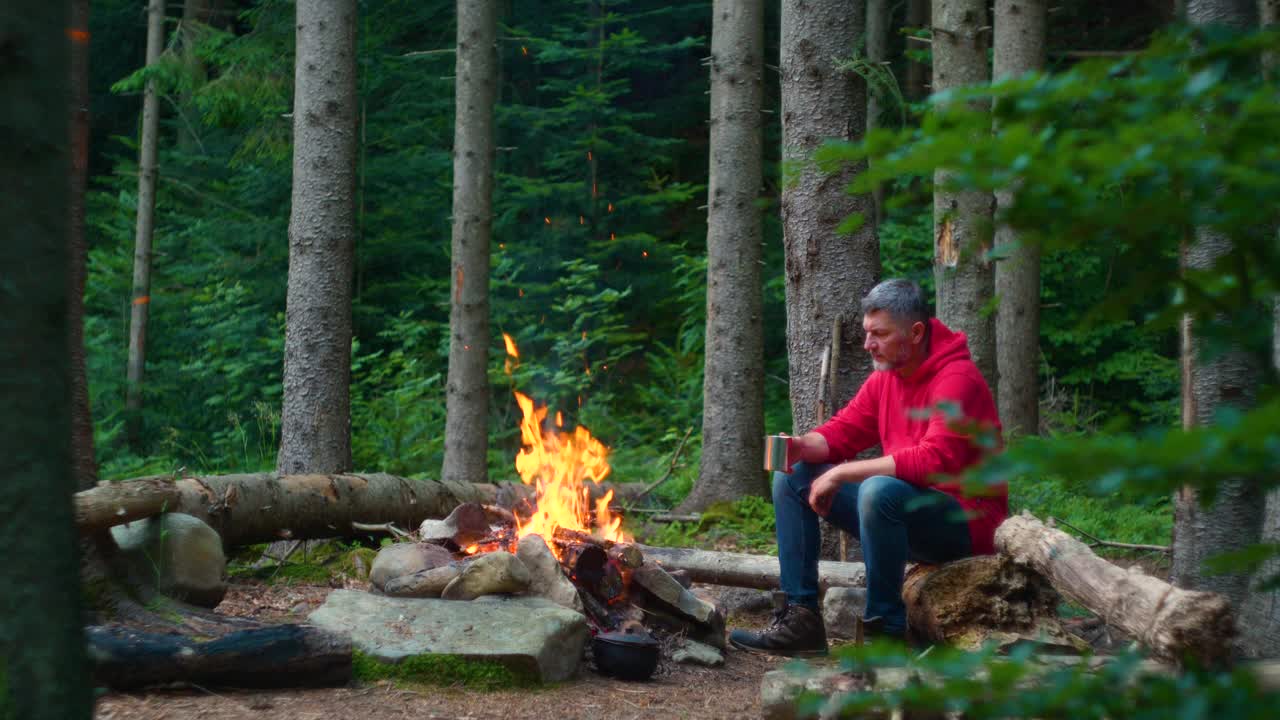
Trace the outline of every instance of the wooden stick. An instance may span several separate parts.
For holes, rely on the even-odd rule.
[[[360,532],[384,532],[392,535],[400,539],[412,537],[411,534],[400,529],[390,522],[379,524],[373,524],[356,522],[352,522],[351,525],[353,530]]]
[[[1055,518],[1050,518],[1048,523],[1051,528],[1054,524],[1065,526],[1090,540],[1090,547],[1108,547],[1135,550],[1159,552],[1170,552],[1171,548],[1169,546],[1146,544],[1136,544],[1103,540],[1065,521]]]
[[[655,489],[667,481],[672,475],[677,462],[680,456],[684,446],[694,427],[690,426],[680,441],[671,459],[668,467],[662,478],[647,486],[634,496],[628,506],[633,506]],[[628,507],[625,512],[630,512],[632,508]]]

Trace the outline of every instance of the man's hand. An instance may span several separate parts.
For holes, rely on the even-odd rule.
[[[817,514],[823,517],[828,517],[837,493],[845,482],[843,478],[842,465],[837,465],[814,480],[810,487],[810,491],[808,500],[810,505]]]

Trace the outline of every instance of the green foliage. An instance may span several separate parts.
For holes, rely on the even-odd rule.
[[[495,661],[479,660],[447,655],[427,655],[409,656],[396,663],[386,663],[355,649],[352,659],[353,677],[362,682],[370,683],[385,680],[414,685],[453,686],[461,685],[474,690],[500,690],[516,688],[528,688],[538,685],[537,669],[513,669]]]
[[[1135,654],[1123,654],[1092,670],[1086,663],[1064,666],[1042,666],[1032,661],[1030,649],[1020,649],[1003,658],[993,650],[967,653],[937,647],[920,659],[900,648],[874,646],[838,651],[842,668],[855,673],[873,672],[877,668],[908,668],[913,679],[900,690],[853,692],[841,699],[842,716],[868,713],[959,713],[968,718],[1166,718],[1271,718],[1278,695],[1263,691],[1246,668],[1229,673],[1191,670],[1177,675],[1150,668]],[[812,712],[819,708],[824,700],[810,696],[801,700],[800,712]]]
[[[668,547],[718,547],[726,545],[747,552],[757,552],[776,555],[777,547],[773,507],[771,503],[762,497],[749,496],[729,504],[715,504],[703,512],[697,522],[677,522],[664,525],[645,536],[645,543]]]
[[[1060,478],[1045,478],[1023,477],[1009,485],[1009,504],[1012,512],[1028,509],[1041,518],[1053,517],[1067,522],[1078,529],[1095,537],[1112,541],[1160,545],[1168,544],[1172,528],[1172,513],[1169,507],[1169,495],[1161,495],[1136,501],[1132,498],[1094,495],[1087,492],[1087,484]]]

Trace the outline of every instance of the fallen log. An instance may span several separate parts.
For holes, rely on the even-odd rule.
[[[997,530],[995,541],[1000,552],[1040,573],[1064,596],[1098,615],[1107,623],[1128,633],[1160,659],[1180,663],[1190,660],[1212,666],[1223,664],[1231,657],[1235,629],[1231,606],[1224,597],[1215,593],[1184,590],[1134,569],[1125,570],[1099,557],[1082,542],[1057,529],[1048,527],[1032,516],[1025,513],[1006,520]]]
[[[941,565],[916,565],[909,569],[904,579],[902,596],[906,605],[908,625],[916,639],[931,643],[945,643],[967,649],[976,649],[989,642],[1005,645],[1022,641],[1060,646],[1073,651],[1084,651],[1088,645],[1064,632],[1057,619],[1058,594],[1042,576],[1004,556],[986,555],[966,558]]]
[[[464,502],[509,506],[532,497],[532,489],[522,484],[510,483],[499,485],[409,479],[385,474],[297,475],[280,476],[272,473],[174,478],[165,476],[102,484],[74,495],[76,523],[84,534],[165,512],[180,512],[198,517],[220,533],[225,545],[233,546],[287,539],[316,539],[352,535],[352,523],[380,524],[391,523],[404,528],[417,528],[425,519],[445,517]],[[639,484],[602,486],[601,492],[611,488],[621,497],[643,489]]]
[[[656,561],[669,571],[679,570],[687,573],[693,582],[762,589],[776,589],[780,587],[779,561],[776,557],[734,553],[637,545],[646,560]],[[865,566],[861,563],[849,563],[830,561],[819,561],[819,583],[823,591],[831,587],[861,587],[866,585]]]
[[[231,687],[313,687],[345,685],[351,681],[352,647],[349,638],[309,625],[278,625],[235,631],[215,639],[200,641],[183,634],[149,632],[118,625],[86,628],[93,679],[96,684],[121,690],[178,682]]]

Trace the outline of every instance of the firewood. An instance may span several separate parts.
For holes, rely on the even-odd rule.
[[[93,677],[96,684],[122,690],[178,682],[239,687],[277,687],[334,686],[347,684],[351,679],[352,651],[350,639],[309,625],[281,625],[239,630],[214,639],[201,641],[182,634],[148,632],[118,625],[88,627],[87,632]]]
[[[997,530],[995,541],[999,551],[1041,573],[1064,596],[1098,615],[1106,622],[1127,632],[1160,659],[1180,663],[1190,659],[1209,665],[1219,665],[1230,659],[1235,627],[1230,603],[1217,593],[1183,590],[1135,569],[1125,570],[1099,557],[1082,542],[1057,529],[1049,528],[1031,515],[1025,514],[1007,519]]]
[[[644,562],[644,555],[638,546],[632,543],[624,543],[598,538],[592,534],[561,527],[557,527],[551,540],[559,547],[567,547],[576,544],[589,544],[598,546],[603,549],[622,566],[627,569],[632,569],[642,566]]]

